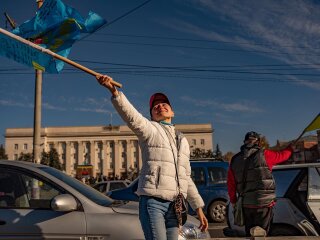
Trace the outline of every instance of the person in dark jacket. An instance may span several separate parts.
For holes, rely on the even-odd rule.
[[[250,236],[250,230],[252,227],[259,226],[265,230],[268,235],[273,216],[273,207],[275,203],[275,182],[272,173],[272,167],[287,160],[292,155],[292,149],[290,145],[285,149],[281,151],[272,151],[261,148],[260,141],[260,135],[254,131],[246,133],[244,143],[241,147],[241,151],[234,156],[231,160],[229,169],[227,182],[228,186],[228,192],[231,204],[234,206],[237,200],[237,197],[240,193],[243,197],[244,220],[246,236]]]

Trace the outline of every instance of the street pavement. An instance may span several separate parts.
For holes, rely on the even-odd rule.
[[[223,229],[228,226],[227,225],[226,223],[209,223],[209,227],[208,229],[211,237],[214,238],[223,238],[225,237],[223,233]]]
[[[237,238],[232,238],[224,236],[223,231],[224,228],[228,226],[227,225],[226,223],[209,223],[209,231],[211,238],[210,240],[242,240],[247,238],[241,238],[235,237]],[[283,236],[281,237],[268,237],[264,238],[260,237],[256,238],[256,240],[303,240],[320,240],[320,237],[316,236],[302,236],[304,237],[298,236]]]

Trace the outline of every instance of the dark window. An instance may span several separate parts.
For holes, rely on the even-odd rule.
[[[110,187],[109,191],[111,191],[117,189],[125,188],[126,187],[125,183],[121,182],[112,182],[114,183],[110,183]]]
[[[277,197],[281,197],[285,194],[292,183],[299,173],[301,171],[298,169],[281,169],[277,170],[274,170],[272,173],[276,183],[276,195]]]
[[[106,191],[107,183],[101,183],[103,184],[99,184],[94,187],[94,188],[100,192],[105,193]]]
[[[50,185],[35,177],[17,171],[0,168],[0,208],[29,208],[34,209],[38,208],[43,209],[50,209],[50,203],[53,198],[62,193]]]
[[[209,183],[212,184],[226,183],[227,181],[227,170],[225,168],[219,167],[210,167],[208,168],[209,178]]]
[[[200,167],[193,167],[191,171],[191,176],[193,180],[196,185],[204,185],[205,183],[205,177],[204,168]]]

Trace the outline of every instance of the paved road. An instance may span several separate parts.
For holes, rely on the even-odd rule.
[[[223,229],[228,226],[227,225],[226,223],[209,223],[209,232],[212,238],[221,238],[225,237],[223,233]]]

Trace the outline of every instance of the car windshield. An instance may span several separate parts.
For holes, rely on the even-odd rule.
[[[53,168],[47,167],[40,167],[38,168],[49,174],[59,179],[71,187],[79,192],[92,201],[99,205],[104,206],[110,206],[113,202],[113,200],[106,196],[102,194],[93,188],[84,184],[78,180],[65,174],[62,172]]]

